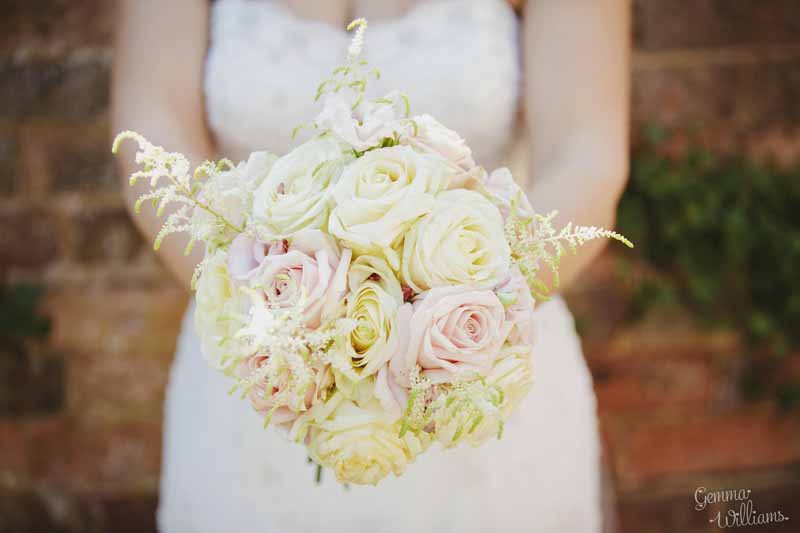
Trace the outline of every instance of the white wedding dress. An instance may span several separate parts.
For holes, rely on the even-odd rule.
[[[190,307],[185,318],[167,393],[163,471],[158,519],[161,533],[335,532],[507,532],[590,533],[600,531],[601,513],[599,450],[595,395],[570,313],[559,297],[538,307],[538,341],[534,359],[535,387],[507,424],[503,437],[478,448],[464,447],[443,452],[436,444],[399,478],[391,476],[375,487],[341,486],[325,471],[320,485],[314,485],[315,468],[307,462],[305,451],[264,426],[247,402],[227,394],[230,383],[203,361]],[[508,163],[518,133],[515,129],[520,77],[517,18],[503,0],[433,0],[419,3],[400,19],[371,23],[366,36],[366,57],[384,76],[370,88],[377,95],[395,87],[409,94],[413,110],[428,112],[466,137],[479,163],[488,168]],[[284,154],[289,148],[292,128],[316,115],[313,95],[317,85],[344,57],[350,37],[331,25],[298,18],[278,4],[265,0],[219,0],[213,4],[206,79],[207,117],[223,155],[242,160],[251,151],[265,149]]]

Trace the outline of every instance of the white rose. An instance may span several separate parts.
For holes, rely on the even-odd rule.
[[[211,206],[231,224],[242,228],[246,221],[246,213],[250,212],[252,206],[254,191],[258,188],[269,172],[277,157],[267,152],[253,152],[246,162],[240,162],[236,167],[222,172],[211,180],[206,181],[198,197],[200,201]],[[193,225],[201,228],[198,236],[201,240],[221,246],[228,243],[236,234],[236,230],[226,225],[219,223],[219,219],[204,209],[195,208],[193,214]]]
[[[374,485],[390,473],[399,476],[405,471],[406,465],[414,461],[417,455],[426,449],[430,443],[430,438],[424,432],[418,436],[409,431],[401,438],[399,424],[391,424],[386,420],[384,411],[378,402],[374,401],[362,408],[347,399],[339,403],[334,412],[316,428],[312,430],[308,450],[312,459],[319,464],[332,469],[338,481],[342,483],[365,484]]]
[[[469,190],[457,189],[444,192],[437,196],[433,210],[414,224],[405,236],[401,272],[404,283],[418,292],[449,285],[469,284],[481,288],[492,288],[505,278],[509,270],[510,250],[504,236],[503,220],[498,209],[480,194]]]
[[[321,129],[327,129],[334,133],[338,138],[352,146],[356,151],[361,152],[379,146],[384,138],[391,138],[402,129],[401,121],[405,116],[407,108],[405,100],[399,92],[393,91],[382,98],[363,102],[353,110],[354,101],[340,92],[329,95],[324,101],[323,108],[315,122],[316,126]]]
[[[503,349],[500,356],[485,379],[487,384],[499,386],[503,390],[504,398],[502,409],[505,416],[509,416],[511,412],[527,394],[533,385],[531,362],[531,346],[518,346],[509,346]]]
[[[250,304],[249,298],[239,290],[229,274],[226,263],[225,253],[219,250],[207,264],[197,282],[195,301],[195,320],[196,330],[200,338],[202,353],[212,367],[230,372],[234,370],[235,365],[250,354],[246,342],[235,335],[245,324],[235,317],[246,317]]]
[[[399,283],[384,260],[371,256],[361,256],[354,261],[350,269],[349,280],[350,292],[346,299],[346,317],[353,325],[353,329],[346,335],[340,337],[337,348],[338,364],[334,364],[335,369],[353,381],[358,381],[372,375],[385,365],[398,347],[399,340],[398,321],[398,309],[402,303],[402,294]]]
[[[331,186],[338,178],[345,164],[350,160],[339,143],[329,136],[321,136],[311,140],[299,146],[275,162],[266,178],[255,193],[253,213],[260,239],[267,240],[285,237],[304,228],[324,228],[330,211],[331,203]]]
[[[399,256],[393,247],[398,245],[409,226],[417,219],[431,210],[434,203],[434,195],[447,187],[447,181],[442,162],[433,157],[420,154],[408,147],[397,146],[371,151],[349,165],[332,192],[336,206],[331,213],[329,223],[329,232],[347,242],[359,254],[372,254],[383,255],[394,269],[399,268]]]

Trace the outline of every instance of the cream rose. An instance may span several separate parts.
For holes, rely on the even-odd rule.
[[[308,448],[311,458],[319,464],[332,469],[338,481],[342,483],[365,484],[374,485],[390,473],[400,476],[408,464],[414,461],[417,455],[423,452],[430,443],[430,439],[424,432],[418,436],[408,431],[403,437],[399,437],[400,429],[398,425],[387,423],[384,412],[376,400],[362,407],[348,400],[343,400],[336,408],[329,418],[312,431]]]
[[[402,293],[399,283],[390,268],[383,259],[372,256],[361,256],[354,261],[349,274],[350,292],[346,299],[346,317],[354,326],[348,335],[340,337],[338,355],[342,358],[336,369],[353,381],[358,381],[377,372],[389,359],[396,349],[400,340],[398,333],[398,309],[402,303]]]
[[[296,233],[289,239],[267,243],[259,241],[245,234],[241,234],[235,238],[228,251],[228,269],[234,279],[262,291],[269,302],[279,308],[294,306],[301,294],[305,298],[304,319],[309,327],[316,328],[324,321],[334,316],[341,306],[340,301],[346,291],[346,277],[352,252],[345,248],[340,252],[333,239],[319,230],[307,229]]]
[[[494,286],[506,277],[509,268],[510,250],[504,236],[503,220],[498,209],[479,193],[462,189],[443,192],[438,195],[432,211],[414,224],[405,237],[401,267],[402,280],[418,293],[436,287],[464,284],[487,288]]]
[[[406,114],[407,106],[405,100],[399,92],[393,91],[381,99],[364,101],[354,109],[354,101],[350,98],[345,97],[341,92],[332,94],[325,99],[322,110],[316,119],[315,123],[318,128],[330,130],[338,137],[359,152],[379,146],[384,138],[391,138],[402,129],[402,120]]]
[[[254,218],[258,225],[259,236],[266,240],[285,237],[302,229],[324,228],[330,211],[331,203],[331,190],[346,164],[352,158],[348,156],[340,143],[329,136],[322,136],[311,140],[299,146],[275,162],[262,184],[256,189],[253,207]]]
[[[499,386],[504,394],[502,410],[507,417],[511,412],[527,394],[532,387],[531,346],[516,346],[506,346],[501,352],[500,356],[486,377],[486,384]]]
[[[375,254],[384,256],[392,268],[399,269],[399,254],[392,248],[399,244],[408,227],[416,220],[430,211],[434,204],[434,195],[448,186],[443,164],[437,158],[420,154],[405,145],[371,151],[353,162],[343,173],[333,192],[336,206],[331,213],[329,221],[329,232],[348,243],[359,254]]]
[[[418,364],[423,370],[423,375],[434,383],[455,382],[459,377],[482,376],[487,373],[498,356],[512,326],[505,318],[505,308],[492,290],[479,290],[464,285],[433,289],[420,296],[413,304],[413,312],[408,319],[399,325],[403,344],[395,351],[390,363],[390,371],[397,384],[407,388],[411,385],[409,378],[411,372]]]
[[[198,280],[196,288],[194,318],[197,332],[201,340],[201,349],[204,356],[211,366],[229,373],[233,370],[238,362],[249,355],[249,346],[235,334],[246,325],[235,317],[245,317],[250,305],[249,298],[240,291],[228,271],[224,252],[218,251],[211,257]]]

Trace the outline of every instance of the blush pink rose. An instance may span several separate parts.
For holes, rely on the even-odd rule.
[[[262,417],[266,417],[275,406],[275,397],[287,383],[288,375],[283,381],[268,389],[266,379],[254,383],[247,396],[252,406]],[[325,379],[325,372],[315,370],[315,379],[313,383],[306,391],[302,399],[298,397],[290,398],[285,403],[293,405],[302,405],[308,410],[315,404],[318,397],[317,392],[323,385],[320,381]],[[241,361],[236,369],[236,376],[241,379],[246,379],[268,362],[269,356],[255,354]],[[287,424],[297,419],[303,412],[296,411],[285,405],[281,405],[272,414],[271,422],[288,429]]]
[[[521,344],[532,346],[535,340],[535,321],[534,316],[535,302],[525,279],[517,266],[513,265],[510,270],[507,278],[494,289],[502,301],[506,303],[506,318],[513,326],[508,337],[508,341],[515,345]]]
[[[357,151],[361,152],[380,145],[383,139],[393,137],[401,128],[401,120],[404,116],[406,105],[402,96],[399,92],[393,91],[377,101],[365,101],[353,109],[354,100],[337,93],[329,96],[325,99],[322,110],[315,121],[316,126],[321,129],[329,129],[341,139],[348,143]]]
[[[339,252],[334,240],[319,230],[300,230],[289,239],[265,243],[244,234],[237,235],[229,248],[227,261],[229,273],[233,279],[263,291],[265,298],[278,308],[291,307],[303,291],[306,298],[304,317],[306,325],[312,328],[318,327],[322,321],[332,316],[341,306],[340,302],[347,289],[347,274],[352,252],[346,248]]]
[[[514,179],[509,169],[505,167],[501,167],[491,172],[486,179],[483,185],[490,194],[494,203],[500,211],[504,219],[508,218],[513,204],[519,215],[528,217],[532,216],[534,212],[533,208],[526,194]]]
[[[419,296],[413,304],[413,312],[400,326],[400,338],[404,340],[389,363],[389,370],[396,383],[407,389],[410,385],[409,376],[416,364],[422,368],[423,375],[434,383],[451,382],[462,374],[472,374],[485,375],[492,367],[513,325],[506,320],[505,309],[495,293],[490,290],[481,290],[462,285],[432,289]]]

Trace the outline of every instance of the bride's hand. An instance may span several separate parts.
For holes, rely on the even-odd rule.
[[[145,132],[150,140],[169,149],[184,153],[195,166],[213,155],[213,146],[204,120],[203,75],[207,46],[208,2],[197,0],[123,0],[119,5],[112,79],[112,136],[125,129]],[[186,236],[171,236],[165,240],[158,253],[169,269],[188,287],[195,266],[202,257],[202,246],[196,246],[194,252],[188,256],[184,255]],[[118,159],[126,203],[129,209],[148,184],[140,183],[135,187],[128,186],[127,178],[135,169],[133,144],[123,143]],[[147,204],[134,219],[148,241],[152,243],[163,222]]]

